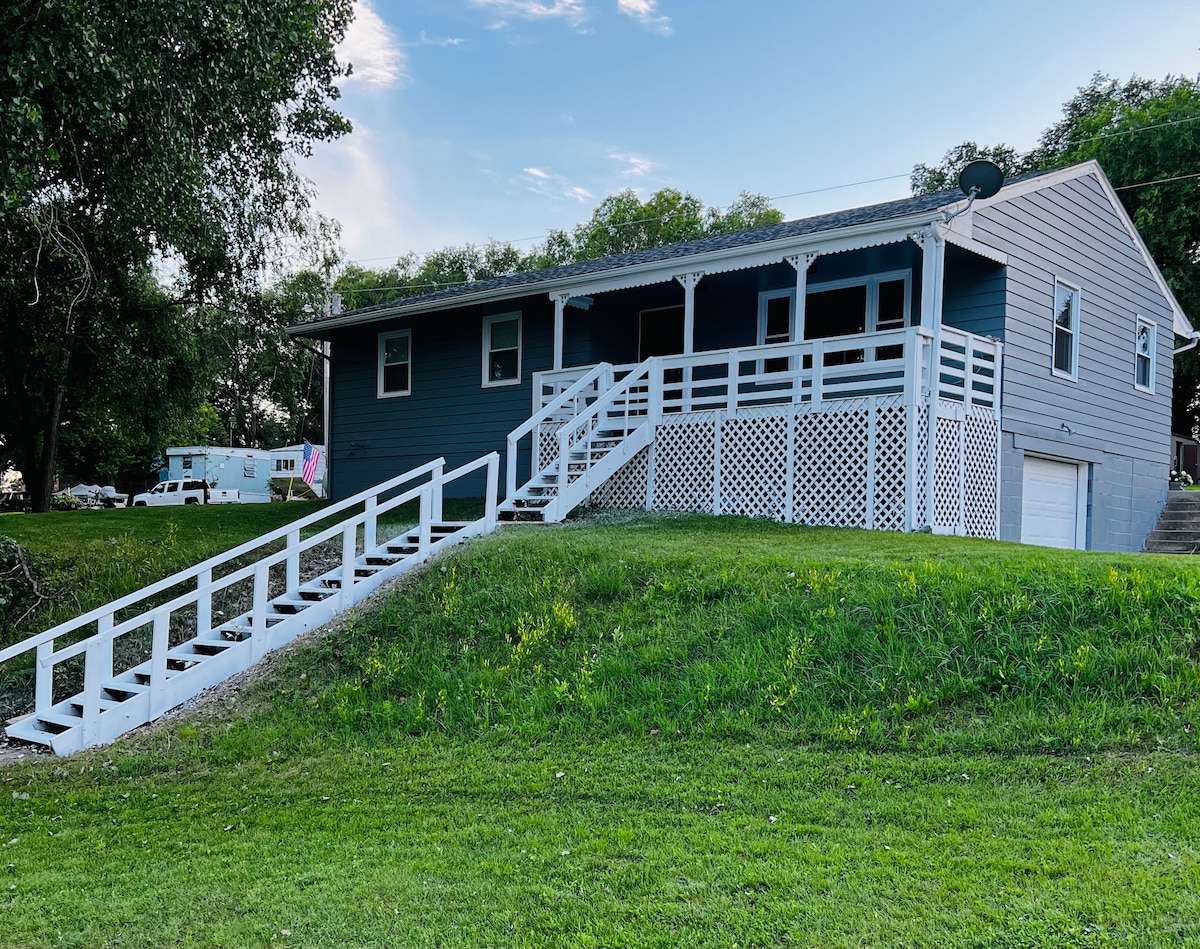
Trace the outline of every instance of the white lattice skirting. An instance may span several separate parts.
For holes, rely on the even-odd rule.
[[[814,408],[809,404],[743,410],[732,416],[711,411],[668,417],[658,426],[653,444],[637,454],[587,500],[591,506],[616,509],[642,508],[744,515],[808,524],[902,531],[908,525],[907,486],[913,481],[914,524],[939,532],[984,537],[997,537],[999,422],[993,410],[947,401],[939,401],[936,419],[935,515],[931,522],[926,509],[928,490],[928,408],[906,406],[899,395],[829,402]],[[916,458],[911,468],[906,447],[912,439]]]

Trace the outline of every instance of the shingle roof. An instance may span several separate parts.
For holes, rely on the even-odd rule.
[[[314,328],[324,322],[381,311],[392,313],[418,311],[431,304],[493,291],[532,289],[542,283],[567,278],[587,276],[634,266],[699,255],[707,252],[725,250],[860,225],[879,223],[937,209],[961,200],[963,195],[957,188],[945,191],[814,216],[767,226],[529,272],[488,278],[427,293],[324,316],[305,325]],[[1015,181],[1044,174],[1036,172],[1009,180]]]

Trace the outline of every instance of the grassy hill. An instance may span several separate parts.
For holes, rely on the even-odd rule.
[[[9,870],[0,892],[0,945],[155,944],[341,945],[410,944],[1190,945],[1200,941],[1200,775],[1196,728],[1200,697],[1200,579],[1186,558],[1065,553],[959,539],[800,528],[734,519],[635,517],[582,520],[564,528],[508,530],[442,559],[363,612],[275,659],[264,673],[200,711],[98,753],[0,770],[0,844]]]

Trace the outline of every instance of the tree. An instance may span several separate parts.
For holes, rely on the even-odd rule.
[[[765,196],[743,191],[728,209],[706,208],[696,196],[669,188],[654,193],[643,203],[630,188],[605,197],[587,220],[570,231],[552,229],[545,241],[523,255],[511,244],[492,241],[480,248],[473,245],[451,246],[428,255],[420,263],[412,253],[398,259],[392,267],[374,271],[354,264],[346,265],[333,282],[333,289],[341,294],[344,308],[353,309],[501,275],[528,272],[693,239],[778,223],[784,218]]]
[[[914,166],[910,179],[912,194],[929,194],[958,187],[958,174],[965,165],[976,160],[990,160],[1001,168],[1006,178],[1038,167],[1010,146],[1003,144],[992,146],[980,146],[970,140],[963,143],[948,150],[937,165],[931,166],[921,163]]]
[[[247,0],[217,6],[206,0],[129,0],[120,4],[81,0],[35,3],[9,1],[0,32],[0,180],[0,331],[6,340],[33,336],[20,347],[4,346],[3,401],[20,396],[10,381],[19,376],[32,393],[20,431],[0,414],[0,440],[25,471],[37,509],[46,510],[58,460],[60,431],[87,391],[74,363],[84,350],[102,348],[98,342],[119,313],[131,314],[120,297],[153,260],[166,262],[175,272],[179,299],[226,303],[251,296],[260,273],[290,236],[302,234],[309,225],[307,188],[293,167],[292,156],[307,154],[312,142],[344,134],[350,126],[333,107],[337,79],[348,73],[333,52],[351,17],[351,0]],[[97,366],[113,380],[130,367]]]
[[[1159,82],[1135,77],[1123,83],[1098,73],[1063,106],[1063,119],[1045,131],[1033,151],[1018,162],[1021,168],[1050,169],[1094,158],[1101,164],[1185,313],[1200,320],[1200,180],[1195,177],[1200,168],[1200,86],[1195,79],[1168,77]],[[1173,429],[1195,436],[1200,428],[1200,356],[1193,350],[1175,359]],[[917,165],[912,176],[914,193],[922,193],[936,180],[919,174],[927,166]],[[978,150],[985,157],[1008,146]],[[960,147],[976,148],[971,142]]]

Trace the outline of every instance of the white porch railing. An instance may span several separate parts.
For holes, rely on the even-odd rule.
[[[664,374],[664,413],[719,409],[727,410],[887,395],[905,395],[911,398],[932,389],[929,355],[934,336],[918,326],[890,331],[660,357]],[[944,327],[940,330],[939,397],[996,409],[1001,344],[996,340]],[[534,373],[534,412],[563,403],[558,401],[572,386],[608,364]],[[620,380],[634,365],[616,365],[607,370],[615,380]]]
[[[994,537],[998,522],[1001,342],[942,326],[936,334],[912,327],[884,332],[654,358],[635,366],[593,366],[535,374],[535,417],[513,436],[534,435],[532,480],[516,494],[514,439],[509,444],[510,497],[529,510],[542,509],[547,520],[559,520],[593,491],[592,503],[748,514],[823,523],[911,530],[926,524],[934,530]],[[614,384],[573,417],[567,404],[580,386],[596,392],[610,378]],[[778,476],[767,486],[764,465]]]
[[[12,727],[31,722],[44,726],[40,733],[59,754],[101,743],[157,717],[203,689],[260,660],[266,653],[361,601],[387,579],[426,559],[443,545],[495,530],[499,456],[495,452],[446,473],[444,459],[437,459],[69,621],[0,651],[0,663],[35,652],[34,711]],[[484,468],[486,472],[485,516],[469,524],[443,525],[442,508],[443,486]],[[377,543],[378,517],[411,500],[419,500],[419,523],[404,543]],[[245,580],[252,583],[252,608],[240,618],[214,625],[213,595]],[[301,589],[301,554],[340,536],[341,563]],[[67,702],[55,702],[55,671],[61,663],[84,656],[83,691]],[[120,638],[145,628],[152,630],[148,661],[142,650],[125,670],[114,670],[114,643]],[[174,649],[170,647],[172,615],[182,612],[190,636]],[[302,532],[360,505],[364,509],[305,538]],[[281,565],[286,575],[280,594],[270,594],[271,569]],[[216,570],[250,554],[259,560],[218,577]],[[84,637],[57,649],[55,641],[82,633]],[[153,602],[182,586],[192,587],[162,603]],[[276,552],[264,549],[282,539],[284,547]],[[17,737],[39,740],[37,729]],[[126,697],[114,701],[114,691]]]

